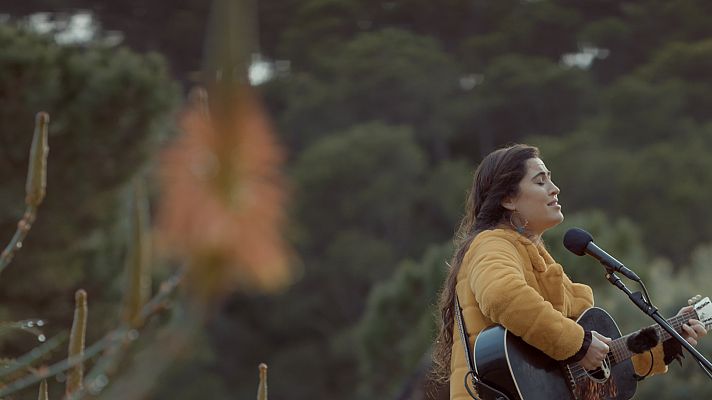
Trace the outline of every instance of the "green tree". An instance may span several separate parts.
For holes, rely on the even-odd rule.
[[[409,125],[414,132],[419,144],[434,158],[444,158],[448,156],[448,140],[453,130],[450,106],[459,95],[458,82],[458,66],[435,40],[398,29],[385,29],[381,31],[362,33],[344,42],[328,56],[324,55],[312,68],[317,71],[313,73],[299,71],[284,84],[284,111],[280,118],[280,125],[290,144],[297,149],[303,149],[307,145],[333,131],[346,129],[352,125],[374,120],[396,125]]]
[[[421,204],[424,211],[417,220],[418,226],[417,230],[421,232],[418,237],[422,243],[423,248],[433,244],[451,239],[452,235],[464,212],[464,207],[468,191],[472,185],[473,175],[475,166],[463,158],[446,160],[428,169],[422,188],[422,197]]]
[[[686,91],[686,85],[679,80],[673,79],[659,83],[647,82],[628,75],[607,89],[604,96],[606,110],[605,114],[608,119],[608,125],[604,135],[612,142],[630,148],[639,147],[641,142],[648,143],[657,141],[670,140],[679,135],[686,128],[684,119],[687,114],[684,98]]]
[[[23,1],[11,0],[3,4],[3,12],[11,15],[15,18],[25,17],[36,13],[50,13],[49,18],[65,25],[73,14],[90,12],[100,30],[119,34],[122,40],[122,44],[138,52],[144,53],[159,52],[169,61],[164,68],[169,69],[172,76],[185,83],[195,82],[194,74],[199,71],[207,19],[211,2],[198,0],[183,1],[179,4],[159,1],[149,3],[131,0],[124,2],[81,0],[35,0]]]
[[[356,126],[345,132],[333,135],[320,141],[305,151],[295,165],[293,175],[299,191],[296,199],[295,210],[301,224],[310,229],[303,233],[305,249],[323,249],[330,239],[346,226],[357,227],[364,231],[394,243],[399,242],[404,246],[410,234],[409,229],[413,215],[419,180],[425,167],[423,154],[414,141],[411,131],[404,127],[392,127],[378,122]]]
[[[629,190],[619,198],[619,210],[624,210],[633,218],[645,226],[644,237],[648,246],[680,263],[686,262],[691,251],[699,244],[712,239],[712,229],[701,221],[701,216],[708,216],[708,208],[712,198],[712,191],[708,190],[712,181],[712,160],[707,156],[710,146],[709,140],[701,141],[691,140],[679,143],[674,147],[666,143],[657,144],[642,150],[621,172],[621,184]],[[654,198],[656,201],[640,201],[641,198]]]
[[[499,144],[520,140],[524,137],[535,134],[560,136],[574,129],[594,108],[591,84],[586,72],[582,70],[554,63],[544,58],[515,55],[507,55],[495,59],[487,66],[482,75],[482,82],[472,90],[468,97],[470,104],[469,116],[464,119],[455,141],[459,151],[472,158],[481,157]]]
[[[644,65],[636,72],[640,77],[653,84],[661,85],[672,81],[682,82],[685,86],[685,90],[679,95],[684,105],[685,115],[697,122],[709,122],[711,102],[709,92],[712,88],[712,78],[706,73],[712,66],[712,39],[690,42],[673,42],[657,51],[648,63]]]
[[[330,54],[337,50],[346,42],[362,30],[359,25],[364,19],[362,6],[357,2],[337,0],[307,0],[294,9],[291,17],[284,26],[277,51],[280,57],[288,59],[300,70],[309,70]]]
[[[393,276],[374,287],[368,298],[368,306],[355,330],[356,339],[359,346],[359,370],[361,375],[358,398],[394,398],[409,377],[428,356],[430,346],[435,335],[435,307],[440,286],[447,272],[447,261],[451,257],[452,245],[432,245],[418,262],[407,260],[400,263]]]

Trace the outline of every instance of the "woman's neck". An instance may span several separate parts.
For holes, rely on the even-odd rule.
[[[542,244],[543,242],[541,233],[538,234],[525,230],[522,232],[520,232],[507,223],[502,223],[497,226],[497,228],[512,231],[517,233],[525,237],[530,240],[533,244],[538,245]]]

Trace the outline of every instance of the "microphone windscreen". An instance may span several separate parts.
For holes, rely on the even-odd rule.
[[[585,250],[589,242],[593,240],[591,235],[583,229],[577,228],[570,228],[565,234],[563,241],[564,246],[570,251],[575,254],[579,256],[583,256],[585,254]]]
[[[646,327],[638,332],[630,335],[626,341],[627,348],[633,352],[633,353],[640,354],[644,353],[656,346],[659,342],[659,337],[656,331],[653,327]]]

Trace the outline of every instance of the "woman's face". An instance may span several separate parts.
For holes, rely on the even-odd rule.
[[[561,211],[561,206],[558,202],[559,189],[551,179],[551,173],[546,167],[543,161],[538,158],[533,158],[526,161],[526,174],[519,184],[519,194],[514,198],[508,198],[501,204],[510,211],[518,211],[514,214],[513,221],[519,225],[526,221],[526,230],[535,235],[541,235],[544,231],[557,225],[563,221],[564,217]]]

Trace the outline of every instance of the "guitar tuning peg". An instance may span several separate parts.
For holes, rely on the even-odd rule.
[[[702,297],[700,294],[698,294],[688,300],[688,305],[692,305],[698,302]]]

